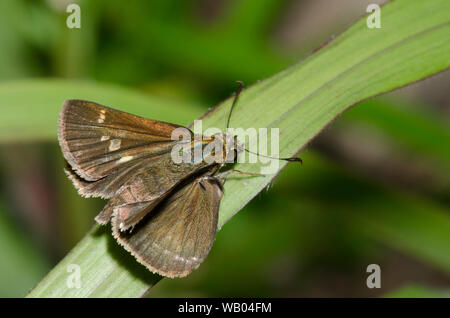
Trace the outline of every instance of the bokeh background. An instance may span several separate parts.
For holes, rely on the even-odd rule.
[[[151,290],[150,297],[201,296],[345,297],[450,296],[450,75],[448,71],[392,93],[364,102],[347,112],[317,138],[302,153],[304,166],[289,165],[272,184],[223,227],[208,258],[201,267],[186,279],[163,280]],[[236,87],[235,81],[240,80],[249,85],[275,73],[299,60],[329,38],[340,33],[364,14],[368,4],[386,2],[371,0],[191,0],[114,1],[0,0],[0,85],[10,82],[48,78],[76,79],[118,85],[170,100],[195,105],[201,110],[192,119],[229,96]],[[105,202],[101,200],[80,198],[62,172],[63,161],[56,139],[56,132],[51,140],[14,141],[1,137],[0,150],[0,296],[23,296],[73,247],[94,224],[93,218]],[[68,29],[66,8],[69,3],[79,3],[82,11],[81,29]],[[368,264],[378,264],[381,268],[381,289],[369,289],[366,285]]]

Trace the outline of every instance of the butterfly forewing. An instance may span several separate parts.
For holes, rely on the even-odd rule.
[[[214,177],[200,177],[185,184],[161,202],[152,213],[147,215],[131,232],[124,232],[120,230],[120,223],[114,214],[112,221],[114,235],[121,244],[136,257],[138,261],[154,272],[169,277],[183,277],[199,266],[210,250],[215,238],[217,227],[219,204],[222,196],[221,181]]]
[[[70,100],[65,102],[60,114],[58,135],[60,144],[66,159],[78,175],[88,181],[96,181],[108,175],[111,171],[124,164],[130,165],[140,159],[170,152],[174,142],[171,138],[172,131],[182,126],[147,119],[112,109],[95,103],[78,100]]]

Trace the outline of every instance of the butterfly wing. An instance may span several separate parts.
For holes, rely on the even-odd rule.
[[[201,162],[196,164],[175,164],[171,157],[171,150],[177,141],[171,139],[172,131],[183,126],[147,119],[113,109],[91,102],[79,100],[70,100],[65,102],[61,111],[59,120],[58,139],[65,158],[71,167],[65,171],[81,195],[108,198],[112,198],[97,217],[97,222],[104,224],[108,222],[115,209],[122,210],[124,229],[131,227],[147,213],[177,184],[191,174],[204,167],[205,163]],[[185,127],[187,133],[192,136],[192,132]]]
[[[171,136],[173,130],[182,126],[147,119],[113,109],[91,102],[79,100],[68,100],[64,104],[60,114],[58,136],[59,142],[65,158],[80,177],[87,181],[96,181],[108,175],[113,170],[124,163],[170,151],[174,141]]]
[[[123,231],[133,226],[138,222],[150,211],[178,184],[191,175],[208,166],[204,161],[197,164],[177,164],[173,162],[170,154],[166,154],[148,159],[140,164],[131,171],[127,172],[129,180],[121,186],[96,218],[96,221],[101,224],[106,224],[114,213],[120,225],[120,229]]]
[[[117,240],[122,245],[135,256],[137,260],[153,272],[169,277],[184,277],[199,266],[209,252],[216,236],[219,206],[222,195],[221,185],[224,181],[213,177],[199,177],[176,190],[156,207],[152,213],[148,215],[130,232],[121,231],[119,222],[115,214],[112,219],[113,233]]]

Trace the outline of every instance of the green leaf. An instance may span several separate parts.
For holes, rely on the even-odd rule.
[[[448,68],[450,64],[450,2],[443,0],[427,0],[417,1],[398,0],[381,7],[382,29],[368,29],[364,17],[325,47],[297,64],[274,76],[248,88],[242,94],[231,121],[232,127],[276,127],[280,129],[280,156],[291,156],[306,146],[308,142],[349,107],[363,100],[411,83]],[[53,269],[49,274],[28,296],[34,297],[53,296],[75,297],[100,296],[140,296],[160,278],[149,273],[140,276],[122,260],[127,256],[123,251],[114,252],[108,246],[109,235],[95,231],[87,235],[62,262]],[[224,224],[272,180],[274,176],[240,179],[229,178],[225,186],[225,195],[221,204],[219,226]],[[232,100],[228,100],[203,117],[203,127],[224,127]],[[82,272],[82,289],[67,289],[67,264],[79,264]],[[56,120],[57,109],[55,113],[37,116],[36,124],[50,125],[52,120]],[[46,96],[43,91],[28,92],[22,89],[21,94],[41,102]],[[257,163],[250,166],[243,164],[235,168],[241,170],[258,171],[262,164]],[[118,92],[112,106],[119,105],[126,100]],[[122,106],[133,112],[133,102]],[[9,98],[8,103],[14,108],[14,98]],[[0,96],[8,92],[0,88]],[[23,111],[31,111],[29,104]],[[145,97],[138,100],[144,104]],[[70,98],[84,96],[66,96]],[[6,99],[0,98],[2,104]]]
[[[446,289],[442,290],[442,289],[431,288],[419,285],[408,285],[393,291],[385,295],[384,297],[391,298],[450,298],[450,290]]]
[[[182,103],[152,96],[114,85],[103,85],[92,82],[55,80],[30,80],[9,82],[0,84],[0,95],[2,99],[0,103],[0,142],[40,140],[56,140],[58,114],[65,99],[81,99],[90,100],[138,115],[169,121],[179,124],[186,125],[192,120],[192,116],[200,115],[203,109],[197,105]]]

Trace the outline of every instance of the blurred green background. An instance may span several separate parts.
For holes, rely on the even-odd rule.
[[[289,165],[272,184],[223,227],[208,258],[197,271],[185,279],[164,279],[151,290],[150,297],[198,296],[350,297],[417,297],[447,296],[450,292],[450,95],[450,75],[448,71],[403,89],[362,103],[346,113],[302,151],[303,166]],[[83,80],[89,83],[107,83],[126,87],[195,109],[185,125],[231,94],[240,80],[249,85],[281,70],[303,57],[332,36],[338,34],[364,14],[369,3],[382,3],[386,1],[339,0],[191,0],[114,1],[0,0],[0,85],[52,78]],[[63,160],[57,143],[56,132],[50,138],[30,140],[0,135],[0,297],[23,296],[73,247],[94,224],[93,218],[105,202],[101,200],[81,198],[62,172]],[[81,29],[66,28],[66,8],[69,3],[79,3],[82,11]],[[366,266],[377,263],[381,268],[381,289],[369,289],[366,285]],[[0,117],[26,120],[24,127],[33,126],[33,121],[22,112],[4,106],[0,111]]]

